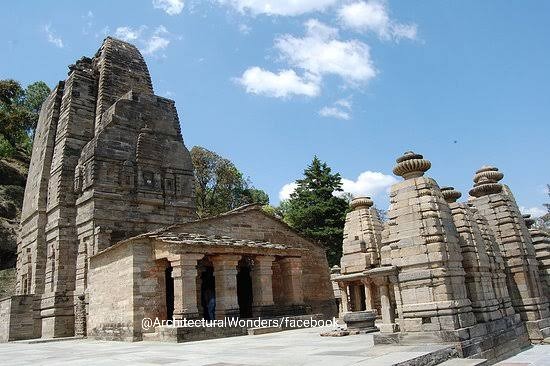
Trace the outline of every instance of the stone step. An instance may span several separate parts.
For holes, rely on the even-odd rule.
[[[441,363],[451,359],[457,355],[456,348],[442,345],[426,345],[425,348],[433,348],[423,355],[415,356],[406,360],[403,360],[392,362],[392,366],[415,366],[419,365],[426,366],[434,366],[444,364]],[[409,352],[422,352],[420,348],[424,348],[422,346],[414,347],[414,351],[409,347],[395,346],[395,352],[396,350],[398,355],[401,348],[409,348]]]
[[[439,364],[439,366],[484,366],[488,365],[488,363],[486,359],[478,359],[458,358],[454,358],[447,360]]]
[[[541,329],[541,333],[543,337],[545,340],[549,338],[550,336],[550,327],[546,327]]]
[[[38,338],[25,340],[21,340],[13,341],[12,343],[34,344],[42,343],[59,342],[64,341],[81,340],[85,338],[81,336],[71,336],[73,337],[69,337],[47,338]]]
[[[543,339],[542,344],[550,344],[550,337]]]
[[[280,332],[284,330],[280,327],[270,326],[272,327],[262,327],[252,328],[248,328],[247,333],[248,331],[248,335],[259,335]]]

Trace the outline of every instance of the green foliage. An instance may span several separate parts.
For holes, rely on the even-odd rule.
[[[19,148],[29,153],[32,145],[32,139],[38,121],[40,108],[42,104],[50,92],[50,90],[46,84],[40,81],[29,85],[24,91],[18,82],[13,80],[0,80],[0,156],[9,156],[13,155],[14,151]]]
[[[191,156],[194,167],[195,177],[195,190],[197,210],[199,217],[205,217],[217,215],[228,211],[249,203],[255,203],[266,205],[269,203],[269,197],[264,191],[254,188],[251,184],[249,180],[244,178],[243,175],[230,160],[226,159],[211,151],[199,146],[194,146],[191,151]]]
[[[312,162],[304,172],[304,178],[296,181],[297,185],[295,192],[291,195],[289,200],[281,202],[279,209],[286,223],[307,237],[322,244],[326,251],[328,261],[330,266],[338,264],[342,253],[343,228],[345,221],[345,215],[349,207],[347,198],[334,196],[333,192],[341,192],[341,176],[337,173],[333,173],[326,163],[322,162],[315,156]]]

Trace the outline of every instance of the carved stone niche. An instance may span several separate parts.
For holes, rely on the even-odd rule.
[[[120,175],[120,186],[125,189],[133,189],[135,186],[135,178],[134,173],[135,175],[134,163],[131,161],[127,160],[123,162],[123,163]]]
[[[143,168],[139,168],[138,182],[140,187],[142,188],[151,189],[149,190],[155,189],[155,172],[151,169]]]
[[[164,177],[164,191],[166,195],[174,195],[176,192],[176,182],[175,177],[174,175],[170,173],[166,173]]]

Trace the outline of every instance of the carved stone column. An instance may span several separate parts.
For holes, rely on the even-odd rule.
[[[341,294],[341,305],[339,315],[340,319],[342,317],[344,313],[349,312],[348,299],[348,287],[346,282],[338,282],[338,284]]]
[[[303,313],[304,311],[303,307],[304,303],[303,299],[302,278],[302,265],[301,258],[291,257],[279,260],[281,271],[284,292],[285,294],[285,305],[291,305],[293,312],[298,312]]]
[[[366,311],[375,311],[375,309],[373,305],[373,296],[370,281],[366,280],[362,280],[364,287],[365,301]]]
[[[196,294],[197,290],[196,283],[196,279],[198,275],[197,270],[197,261],[203,258],[203,254],[188,253],[182,255],[177,261],[171,261],[172,271],[172,277],[174,281],[174,308],[173,315],[174,319],[193,318],[198,318],[199,314],[197,304],[197,298]]]
[[[272,256],[257,256],[254,260],[254,265],[251,273],[253,297],[253,316],[269,316],[273,315],[274,308],[273,291],[272,279],[273,273],[272,266],[275,258]]]
[[[396,328],[395,326],[394,311],[391,305],[389,290],[389,287],[387,283],[380,285],[379,288],[381,307],[382,323],[379,327],[382,332],[394,332]]]
[[[212,258],[212,262],[214,267],[215,286],[216,306],[215,312],[217,319],[222,319],[225,317],[239,317],[239,310],[237,290],[237,265],[242,256],[238,255],[220,255]]]

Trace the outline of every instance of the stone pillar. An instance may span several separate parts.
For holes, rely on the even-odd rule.
[[[251,272],[253,299],[253,316],[272,316],[274,311],[273,289],[272,280],[273,272],[272,268],[273,262],[275,258],[272,256],[258,256],[254,258],[254,265]]]
[[[381,305],[381,310],[382,322],[379,326],[381,332],[395,332],[396,328],[394,310],[391,304],[391,302],[388,283],[384,283],[379,286],[379,290]]]
[[[212,258],[212,262],[214,267],[215,286],[216,306],[215,310],[217,319],[222,319],[225,317],[238,317],[240,312],[239,310],[237,290],[237,265],[242,256],[238,255],[219,255]]]
[[[295,257],[287,257],[279,260],[281,271],[284,292],[285,304],[288,305],[296,305],[303,306],[304,304],[303,298],[302,277],[302,265],[301,258]]]
[[[198,275],[197,266],[197,261],[203,258],[205,254],[185,253],[176,261],[171,261],[172,271],[172,277],[174,281],[174,304],[173,319],[193,318],[199,318],[199,313],[197,305],[197,291],[196,280]]]
[[[339,315],[340,319],[346,312],[349,312],[348,295],[348,287],[346,282],[338,282],[339,290],[340,288],[341,298],[341,303]]]
[[[376,311],[375,307],[373,305],[373,297],[372,290],[370,281],[364,280],[362,282],[364,286],[365,302],[366,311]]]

